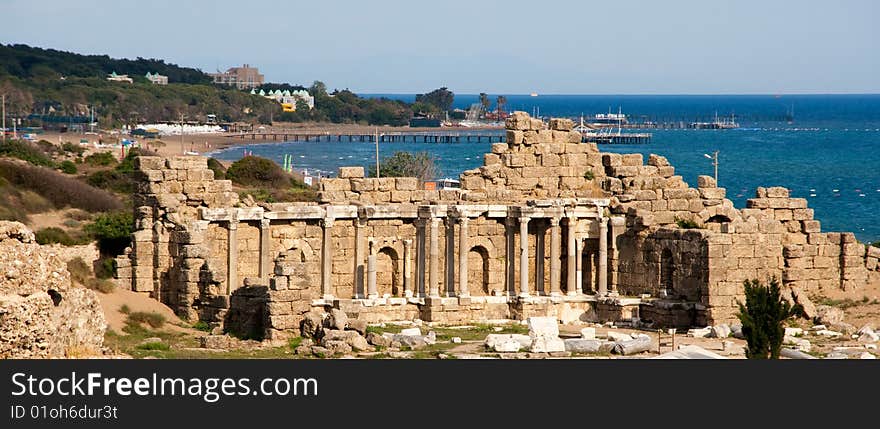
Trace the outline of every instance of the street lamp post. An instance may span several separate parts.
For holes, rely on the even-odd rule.
[[[703,156],[711,160],[714,167],[714,177],[716,185],[717,187],[718,183],[718,157],[719,151],[715,151],[714,150],[713,155],[705,154]]]

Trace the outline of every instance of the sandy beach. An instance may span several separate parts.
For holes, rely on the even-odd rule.
[[[89,152],[115,150],[119,148],[103,147],[95,148],[94,143],[100,142],[106,145],[116,145],[123,139],[134,140],[164,157],[182,155],[186,152],[206,153],[234,146],[246,145],[254,143],[283,143],[280,141],[243,139],[234,137],[238,133],[202,134],[168,135],[155,139],[144,139],[106,131],[95,133],[63,133],[48,131],[38,135],[38,139],[45,140],[60,145],[68,142],[77,143],[84,139],[90,141]],[[256,128],[256,133],[355,133],[372,134],[378,129],[379,133],[441,131],[445,132],[472,131],[491,128],[463,127],[453,127],[431,128],[401,126],[397,127],[387,126],[369,126],[353,124],[313,123],[277,123],[271,126],[265,125],[263,129]],[[152,144],[156,141],[162,142],[162,144]]]

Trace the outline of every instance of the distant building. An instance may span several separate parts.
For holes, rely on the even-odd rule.
[[[154,84],[161,85],[168,85],[168,77],[157,73],[153,73],[147,72],[145,77]]]
[[[296,107],[297,101],[300,100],[306,103],[311,110],[315,105],[315,98],[305,90],[296,90],[292,91],[286,90],[272,90],[267,93],[261,89],[258,93],[255,88],[250,91],[252,95],[259,95],[274,100],[282,105],[284,111],[295,111]]]
[[[211,73],[214,83],[234,86],[239,89],[254,89],[264,84],[264,76],[260,74],[257,68],[252,67],[248,64],[245,64],[241,67],[236,67],[230,68],[225,72]]]
[[[107,79],[108,81],[133,83],[133,79],[131,78],[127,75],[119,75],[115,73],[115,71],[112,72],[112,73],[108,75]]]

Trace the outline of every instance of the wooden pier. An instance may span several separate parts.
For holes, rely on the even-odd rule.
[[[503,133],[430,133],[417,132],[409,133],[395,132],[378,134],[379,143],[490,143],[505,142],[505,137]],[[227,137],[247,140],[321,142],[375,142],[377,136],[373,134],[355,133],[308,133],[286,132],[267,132],[263,133],[242,133],[230,135]]]
[[[652,133],[583,133],[583,142],[594,142],[600,144],[642,144],[649,143],[652,138]]]

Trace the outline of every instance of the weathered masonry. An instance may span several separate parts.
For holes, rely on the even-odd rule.
[[[879,249],[864,247],[849,233],[823,233],[804,199],[792,198],[785,188],[760,188],[746,209],[738,210],[709,176],[700,176],[697,189],[689,187],[662,156],[652,155],[645,166],[641,155],[602,154],[594,144],[582,144],[570,120],[554,119],[547,124],[518,111],[507,123],[507,143],[495,143],[481,167],[461,174],[462,190],[424,191],[415,178],[365,178],[362,167],[341,167],[337,178],[322,180],[317,202],[244,204],[232,190],[230,181],[215,180],[203,157],[138,157],[141,180],[135,199],[137,226],[131,249],[117,259],[119,281],[133,290],[149,294],[191,320],[203,320],[254,336],[278,339],[297,334],[303,314],[313,309],[338,308],[367,321],[418,319],[452,323],[549,315],[568,321],[638,321],[659,326],[705,325],[733,319],[744,279],[778,277],[794,296],[834,289],[857,289],[878,280]],[[698,228],[680,229],[679,220],[695,223]]]

